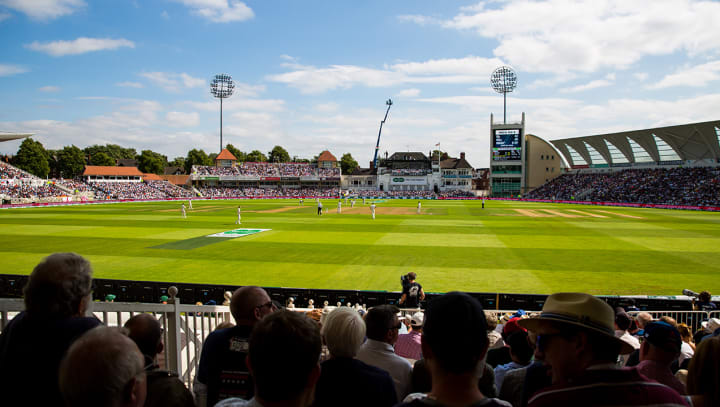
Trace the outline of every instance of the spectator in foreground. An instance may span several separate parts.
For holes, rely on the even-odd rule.
[[[253,330],[249,342],[248,367],[254,379],[254,397],[249,400],[234,398],[225,399],[216,405],[216,407],[307,407],[313,403],[313,397],[321,369],[318,362],[321,350],[321,339],[317,323],[301,313],[283,310],[268,316],[258,323]]]
[[[520,325],[537,334],[536,352],[550,368],[553,385],[538,392],[527,402],[530,407],[569,405],[600,406],[686,406],[685,400],[676,392],[667,386],[650,381],[639,374],[636,368],[617,369],[615,363],[619,354],[632,352],[632,346],[615,336],[614,327],[615,316],[612,308],[603,301],[588,294],[578,293],[559,293],[548,296],[539,317],[521,320]]]
[[[71,346],[61,364],[59,372],[59,385],[67,406],[78,407],[110,406],[108,407],[142,407],[145,401],[146,391],[146,380],[143,356],[134,342],[126,336],[123,328],[111,328],[102,326],[87,332]]]
[[[387,371],[374,367],[354,358],[365,339],[366,329],[365,323],[357,311],[348,307],[339,307],[330,312],[325,319],[321,329],[321,335],[330,352],[330,358],[321,364],[321,374],[317,383],[314,407],[336,406],[341,405],[349,407],[382,406],[391,407],[397,403],[394,383]]]
[[[3,330],[0,336],[0,389],[4,405],[62,405],[62,398],[58,385],[58,368],[65,353],[72,343],[85,332],[101,324],[95,317],[83,317],[91,301],[92,283],[92,271],[90,262],[75,253],[56,253],[47,257],[35,267],[24,289],[25,304],[26,310],[17,315]]]
[[[432,378],[432,391],[424,398],[419,398],[399,405],[404,407],[439,406],[476,406],[493,407],[497,406],[510,407],[509,403],[497,399],[487,398],[478,388],[478,379],[484,365],[484,360],[488,347],[486,316],[479,301],[464,293],[452,292],[434,299],[429,303],[425,314],[424,329],[422,340],[422,348],[424,357]]]
[[[249,399],[253,396],[253,388],[252,379],[246,365],[246,359],[248,347],[248,339],[255,324],[277,309],[264,289],[254,286],[247,286],[238,289],[233,293],[230,303],[230,310],[236,322],[236,326],[225,329],[218,329],[209,334],[204,343],[194,387],[196,405],[200,407],[213,406],[220,400],[231,397],[237,397]]]
[[[708,407],[720,405],[720,375],[720,337],[713,337],[698,344],[695,355],[690,363],[688,370],[687,383],[687,391],[693,407]]]
[[[672,388],[680,394],[685,394],[685,386],[674,376],[671,366],[677,359],[680,352],[682,341],[679,331],[674,327],[662,321],[657,321],[646,325],[643,342],[640,351],[640,362],[637,367],[639,372],[646,377],[668,386]]]
[[[143,355],[147,381],[147,392],[145,407],[194,407],[194,400],[192,394],[178,378],[177,373],[161,370],[156,363],[156,356],[163,351],[162,335],[163,331],[158,320],[150,314],[143,313],[132,317],[123,325],[128,332],[128,337],[135,342]]]
[[[416,361],[422,359],[421,341],[422,331],[422,327],[424,316],[423,312],[415,312],[410,319],[410,325],[412,330],[408,333],[399,335],[398,339],[395,345],[395,353],[400,356]]]
[[[367,313],[365,318],[367,341],[360,349],[357,355],[357,359],[369,365],[377,367],[388,372],[394,381],[398,402],[402,400],[411,390],[411,376],[412,366],[408,360],[395,354],[393,347],[398,338],[398,332],[401,324],[397,316],[398,308],[391,305],[381,305],[371,308]]]

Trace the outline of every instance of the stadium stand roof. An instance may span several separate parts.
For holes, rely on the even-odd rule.
[[[158,175],[157,174],[149,173],[145,173],[143,174],[143,178],[144,180],[159,181],[163,181],[164,179]]]
[[[191,176],[187,175],[164,175],[160,177],[174,185],[183,185],[187,184]]]
[[[143,177],[143,173],[139,171],[137,167],[126,167],[104,166],[86,166],[82,176],[136,176]]]
[[[571,167],[600,166],[626,166],[637,163],[654,163],[684,161],[699,161],[706,160],[718,163],[720,159],[720,120],[711,121],[599,135],[561,139],[550,141],[563,155]]]
[[[237,159],[229,150],[225,149],[224,148],[216,158],[216,160],[232,160],[237,161]]]
[[[30,137],[31,136],[35,134],[33,133],[18,133],[4,132],[0,132],[0,142],[13,140]]]

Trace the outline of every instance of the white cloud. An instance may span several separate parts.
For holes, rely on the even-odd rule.
[[[650,89],[660,89],[678,86],[701,87],[705,86],[710,82],[720,79],[720,60],[719,60],[692,67],[685,67],[678,70],[674,73],[667,75],[657,83],[646,88]]]
[[[91,52],[107,50],[115,50],[122,47],[134,48],[135,44],[131,41],[125,39],[93,38],[81,37],[71,41],[57,41],[42,43],[36,41],[30,44],[24,45],[29,49],[36,51],[43,52],[56,57],[70,55],[77,55]]]
[[[478,81],[487,81],[493,69],[503,62],[495,58],[486,58],[471,56],[456,58],[432,60],[421,62],[405,62],[387,66],[382,69],[377,69],[351,65],[334,65],[324,68],[300,65],[294,62],[285,65],[295,70],[286,73],[268,76],[268,80],[286,84],[308,94],[324,92],[337,89],[348,89],[358,85],[370,87],[385,87],[415,83],[455,84],[478,83]]]
[[[644,81],[647,80],[648,76],[649,76],[648,73],[644,72],[637,72],[639,73],[634,73],[633,75],[636,79],[640,81]]]
[[[420,95],[420,90],[416,88],[411,88],[409,89],[405,89],[399,92],[397,95],[399,97],[414,98]]]
[[[16,65],[4,64],[0,64],[0,77],[14,75],[23,73],[28,72],[28,69],[24,67]]]
[[[123,87],[140,88],[144,88],[144,85],[138,82],[125,81],[125,82],[116,83],[116,86]]]
[[[190,113],[170,111],[166,115],[166,119],[169,125],[175,127],[193,127],[199,125],[199,114],[196,112],[188,112]]]
[[[85,2],[81,0],[0,0],[0,5],[13,9],[26,15],[35,20],[47,20],[56,18],[74,13],[76,10],[85,6]]]
[[[60,87],[56,86],[46,86],[38,88],[39,91],[44,92],[49,92],[47,93],[54,92],[58,92],[60,91]]]
[[[165,19],[166,20],[170,19],[169,13],[167,11],[163,10],[161,14],[161,18]]]
[[[406,22],[411,22],[420,25],[438,24],[442,21],[433,17],[428,16],[416,15],[402,15],[397,17],[399,21]]]
[[[193,13],[214,22],[224,23],[248,20],[254,18],[254,11],[243,2],[235,0],[176,0],[191,9]]]
[[[186,73],[153,72],[145,72],[138,75],[148,80],[153,84],[159,86],[168,91],[173,92],[177,92],[184,88],[192,88],[205,86],[207,83],[204,79],[193,77]]]
[[[498,45],[494,50],[495,55],[524,71],[537,72],[573,71],[592,72],[605,67],[624,69],[646,56],[665,55],[681,52],[691,55],[720,52],[720,28],[714,16],[720,15],[720,3],[712,1],[672,0],[657,1],[651,0],[610,0],[606,1],[586,0],[571,1],[563,0],[532,1],[522,0],[509,0],[491,5],[481,3],[476,7],[462,9],[455,17],[438,23],[445,28],[474,31],[480,36],[498,40]],[[405,20],[426,23],[421,18]]]
[[[615,73],[610,73],[603,79],[593,80],[585,84],[575,86],[567,88],[560,89],[560,92],[567,93],[573,93],[578,92],[604,87],[610,86],[614,83],[615,79]]]

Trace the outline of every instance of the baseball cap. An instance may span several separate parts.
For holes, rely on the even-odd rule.
[[[682,340],[679,331],[671,325],[662,321],[650,322],[645,327],[643,337],[650,343],[669,352],[679,352],[682,344]]]
[[[416,312],[411,316],[410,321],[411,326],[421,326],[423,325],[424,317],[424,313],[422,312]]]
[[[706,329],[712,333],[719,328],[720,328],[720,319],[716,318],[711,318],[707,321],[703,321],[701,324],[704,329]]]
[[[517,323],[523,318],[517,317],[512,317],[508,322],[504,324],[503,329],[503,334],[508,335],[514,332],[521,331],[528,331],[524,328],[522,327]]]

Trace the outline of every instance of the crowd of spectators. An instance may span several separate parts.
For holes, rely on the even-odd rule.
[[[336,188],[327,188],[323,189],[317,188],[304,188],[300,189],[294,188],[279,189],[273,188],[255,188],[247,187],[243,188],[221,187],[205,187],[199,189],[200,193],[205,197],[266,197],[270,198],[275,197],[292,197],[296,198],[303,197],[340,197],[340,189]]]
[[[94,189],[99,192],[100,199],[163,199],[168,197],[164,192],[153,187],[144,182],[95,182],[93,185]],[[97,199],[98,194],[96,194]]]
[[[340,168],[320,168],[304,163],[274,163],[252,162],[244,162],[232,167],[198,166],[193,166],[192,173],[198,175],[221,176],[269,177],[340,177]]]
[[[534,199],[576,200],[606,202],[704,206],[720,206],[720,167],[690,167],[692,168],[650,169],[631,169],[607,173],[586,173],[564,174],[558,177],[529,193],[526,197]]]
[[[11,198],[27,198],[31,199],[38,198],[43,198],[66,195],[66,193],[56,187],[51,183],[47,183],[39,184],[35,182],[27,181],[16,181],[12,183],[4,183],[0,182],[0,195],[4,195]]]
[[[175,185],[167,181],[149,180],[151,181],[145,181],[149,186],[158,190],[164,193],[166,197],[183,198],[188,198],[196,196],[192,191]]]
[[[91,191],[94,189],[90,185],[79,179],[52,179],[52,181],[63,186],[64,187],[74,192],[82,192]]]
[[[704,322],[694,341],[684,336],[675,320],[666,316],[656,320],[644,312],[634,317],[621,307],[614,309],[597,297],[581,293],[555,293],[546,298],[541,312],[530,315],[521,310],[498,319],[470,295],[454,291],[434,298],[411,317],[409,333],[395,305],[378,305],[368,310],[341,306],[308,311],[280,308],[262,287],[244,286],[228,296],[234,323],[212,331],[204,341],[191,394],[175,373],[161,370],[156,362],[163,351],[163,328],[154,314],[138,314],[126,322],[124,329],[106,327],[97,318],[84,316],[92,299],[92,269],[88,261],[74,253],[56,253],[42,260],[33,271],[24,290],[26,310],[9,321],[0,334],[0,384],[5,387],[4,400],[8,405],[139,406],[300,407],[348,406],[415,407],[472,406],[495,407],[537,407],[565,405],[611,406],[720,406],[720,320],[712,318]],[[682,346],[688,340],[694,352],[681,360]]]
[[[0,161],[0,179],[12,179],[33,178],[37,178],[28,174],[23,171],[8,164]]]

